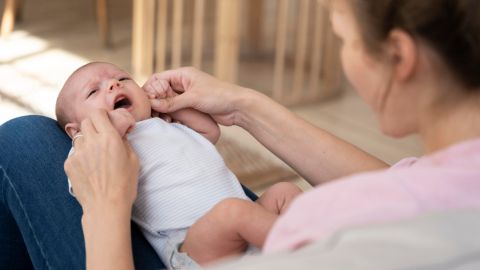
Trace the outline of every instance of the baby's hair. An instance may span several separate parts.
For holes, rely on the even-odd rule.
[[[396,28],[406,31],[418,40],[423,42],[436,51],[457,80],[469,89],[480,89],[479,69],[480,65],[480,0],[348,0],[354,12],[361,29],[364,43],[370,52],[377,55],[381,52],[381,43],[387,39],[390,31]]]
[[[63,86],[57,98],[55,112],[58,125],[63,129],[65,129],[65,126],[70,122],[71,118],[70,114],[68,113],[70,109],[65,106],[64,97],[65,99],[65,93],[67,89],[69,80],[81,70],[92,65],[99,64],[108,64],[110,63],[102,62],[91,62],[82,66],[77,69],[68,77]]]

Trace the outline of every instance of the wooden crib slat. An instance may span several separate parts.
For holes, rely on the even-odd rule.
[[[313,39],[312,50],[311,67],[309,77],[309,86],[308,97],[316,97],[321,90],[319,87],[320,76],[320,72],[322,60],[322,54],[324,45],[325,37],[325,32],[326,20],[328,20],[328,17],[324,7],[323,0],[316,0],[315,18],[314,27],[314,35]]]
[[[215,53],[215,75],[219,78],[231,82],[236,82],[238,69],[239,57],[239,45],[240,41],[239,36],[239,18],[240,0],[217,0],[216,29],[216,35],[215,39],[216,44]]]
[[[15,14],[16,4],[17,6],[16,0],[6,0],[4,4],[4,9],[1,26],[1,36],[3,37],[11,33],[13,29],[15,20]]]
[[[172,36],[172,68],[177,68],[181,66],[182,56],[182,34],[183,16],[183,12],[184,0],[173,0],[173,13]]]
[[[153,59],[154,43],[153,41],[154,35],[150,34],[142,34],[145,33],[154,33],[154,24],[155,0],[136,0],[133,4],[133,24],[132,31],[133,29],[132,37],[132,66],[133,74],[138,77],[136,78],[141,80],[153,73]]]
[[[305,64],[308,32],[309,8],[310,0],[299,0],[299,8],[298,19],[297,34],[298,34],[296,42],[295,61],[293,82],[293,86],[292,101],[295,102],[302,98],[302,92],[304,85]]]
[[[338,41],[330,26],[325,34],[326,38],[326,47],[324,51],[324,61],[322,61],[323,67],[323,81],[325,86],[323,92],[319,95],[323,97],[332,95],[334,92],[338,91],[341,81],[341,71],[339,57]]]
[[[164,71],[166,69],[167,31],[168,7],[168,0],[157,0],[157,14],[156,19],[157,17],[156,37],[155,58],[155,71],[158,72]]]
[[[276,27],[276,45],[274,69],[273,94],[273,98],[279,101],[284,97],[283,85],[285,68],[285,58],[287,41],[288,29],[288,12],[289,0],[278,0],[277,12]]]
[[[204,21],[205,13],[205,0],[195,0],[194,12],[193,29],[192,53],[192,66],[197,67],[195,68],[201,69],[202,62],[203,44],[204,40],[203,38],[204,34],[204,30],[205,20]]]
[[[260,53],[261,48],[263,24],[264,13],[263,15],[264,8],[264,4],[265,6],[264,0],[250,0],[245,4],[249,6],[248,7],[247,19],[248,27],[248,44],[249,48],[248,49],[255,53]]]
[[[111,37],[109,29],[109,22],[108,13],[107,0],[97,0],[96,3],[96,8],[97,22],[99,27],[100,37],[103,45],[107,47],[111,46]]]

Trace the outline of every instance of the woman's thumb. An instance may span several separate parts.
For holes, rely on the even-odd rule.
[[[170,97],[168,97],[164,99],[151,99],[151,105],[153,110],[162,113],[170,113],[184,108],[191,107],[191,103],[190,103],[186,93],[178,96]]]

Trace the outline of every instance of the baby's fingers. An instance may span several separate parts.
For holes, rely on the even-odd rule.
[[[146,91],[150,98],[164,98],[168,96],[168,92],[173,92],[168,82],[165,80],[158,79],[154,74],[145,84],[143,87],[145,91]]]

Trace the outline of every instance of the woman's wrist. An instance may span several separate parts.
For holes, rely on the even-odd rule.
[[[102,204],[97,204],[96,207],[83,208],[82,225],[86,242],[99,241],[99,236],[107,238],[117,238],[122,235],[127,234],[130,236],[130,224],[132,207],[127,205],[120,207],[118,205]]]
[[[121,206],[117,205],[103,204],[101,205],[99,204],[94,207],[87,207],[89,208],[84,207],[83,210],[82,222],[84,218],[86,222],[97,221],[95,220],[106,218],[113,220],[131,220],[131,215],[132,207],[127,204]]]
[[[111,207],[107,207],[104,205],[88,211],[83,210],[82,221],[82,225],[84,233],[85,239],[88,243],[88,240],[97,240],[98,235],[107,236],[106,234],[110,234],[118,236],[118,234],[126,233],[126,230],[130,231],[131,209],[119,208],[113,206]],[[117,230],[113,231],[109,229],[116,228]]]
[[[124,208],[106,207],[102,206],[84,213],[82,217],[82,224],[85,241],[87,264],[87,269],[133,269],[133,259],[131,243],[131,228],[130,226],[131,212]]]
[[[232,104],[234,109],[234,125],[241,127],[248,130],[248,125],[249,127],[250,120],[255,113],[255,110],[263,105],[262,104],[266,102],[267,97],[259,92],[252,89],[246,88],[242,88],[236,93],[240,93],[236,97]]]

